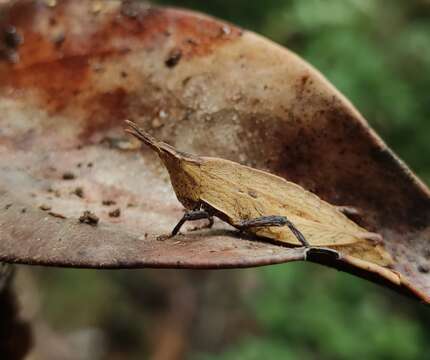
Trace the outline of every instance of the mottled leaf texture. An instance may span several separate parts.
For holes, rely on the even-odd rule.
[[[221,268],[255,266],[307,259],[359,275],[425,301],[430,301],[430,276],[428,272],[430,253],[430,199],[428,190],[395,156],[368,126],[356,109],[312,67],[291,52],[255,34],[203,15],[184,10],[152,7],[141,1],[55,1],[18,0],[3,3],[0,9],[0,192],[0,260],[5,262],[76,267],[111,268],[138,267]],[[253,196],[267,195],[294,189],[296,185],[285,186],[284,180],[299,185],[306,204],[300,209],[291,203],[286,211],[314,244],[325,245],[336,240],[340,257],[334,252],[268,243],[241,233],[221,221],[216,221],[213,228],[190,232],[192,224],[185,226],[181,235],[165,240],[160,235],[168,234],[183,214],[183,207],[177,200],[167,172],[155,153],[127,136],[123,130],[125,119],[131,119],[156,138],[186,152],[226,160],[206,162],[204,172],[213,175],[213,166],[221,170],[208,181],[207,202],[220,201],[209,194],[220,178],[244,187],[244,198],[253,203]],[[363,230],[381,235],[383,241],[380,245],[392,260],[391,267],[380,266],[384,261],[366,258],[368,241],[350,243]],[[276,186],[267,190],[258,183],[262,174],[258,169],[276,175]],[[304,217],[325,216],[327,229],[316,231]],[[356,235],[331,235],[333,223],[340,221]],[[240,169],[251,174],[250,183],[241,180],[229,161],[247,166]],[[351,222],[330,205],[346,206],[356,210]],[[318,212],[313,204],[325,204],[324,211]],[[229,199],[221,199],[224,206]]]

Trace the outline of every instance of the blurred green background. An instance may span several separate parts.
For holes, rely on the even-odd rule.
[[[360,279],[315,265],[294,263],[289,265],[235,271],[201,272],[159,270],[110,272],[63,270],[55,271],[41,270],[37,273],[43,315],[55,331],[73,337],[85,328],[98,330],[104,339],[97,358],[94,351],[88,359],[223,359],[227,360],[290,359],[430,359],[430,311],[427,307]],[[288,47],[315,66],[351,100],[383,138],[413,169],[428,184],[430,180],[430,39],[430,0],[269,0],[263,1],[241,0],[168,0],[155,2],[200,10],[260,33]]]

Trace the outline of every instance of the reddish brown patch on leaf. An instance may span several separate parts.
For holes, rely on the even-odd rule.
[[[89,73],[88,59],[85,57],[69,57],[64,59],[51,62],[35,64],[12,72],[6,73],[1,84],[2,87],[11,87],[15,89],[29,89],[34,88],[39,90],[43,96],[43,100],[52,114],[62,112],[80,93],[87,80]]]
[[[89,115],[84,124],[80,137],[83,141],[87,141],[96,132],[100,133],[117,125],[127,117],[128,95],[126,89],[119,87],[114,90],[104,93],[98,94],[86,101],[85,107]]]

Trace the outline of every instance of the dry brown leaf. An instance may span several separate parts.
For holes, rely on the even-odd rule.
[[[105,1],[95,12],[90,1],[63,0],[50,7],[41,0],[14,0],[0,7],[0,29],[10,29],[11,40],[0,46],[0,260],[9,262],[76,267],[147,267],[214,268],[249,267],[307,259],[337,268],[380,283],[430,303],[430,193],[369,127],[364,118],[318,71],[290,51],[258,35],[204,15],[188,11],[150,6],[140,1]],[[166,142],[192,153],[219,157],[264,170],[301,185],[331,204],[351,206],[358,210],[357,224],[383,236],[385,249],[394,259],[393,270],[347,255],[339,259],[320,252],[250,241],[217,222],[215,231],[192,232],[168,241],[157,241],[158,236],[169,231],[182,212],[158,159],[151,151],[134,154],[135,144],[124,142],[123,122],[125,118],[135,119],[138,124]],[[78,218],[87,209],[101,218],[98,227],[78,223]],[[103,202],[113,199],[121,210],[121,218],[112,218]],[[42,204],[50,205],[59,218],[37,209]],[[77,178],[63,181],[62,175],[71,170]],[[83,187],[83,198],[75,196],[76,187]]]

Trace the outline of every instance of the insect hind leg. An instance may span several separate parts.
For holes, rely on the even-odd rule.
[[[246,230],[250,228],[259,227],[282,226],[287,226],[303,246],[310,247],[310,245],[304,236],[297,228],[287,217],[283,216],[277,216],[263,216],[248,220],[243,220],[236,225],[237,228],[242,231]]]

